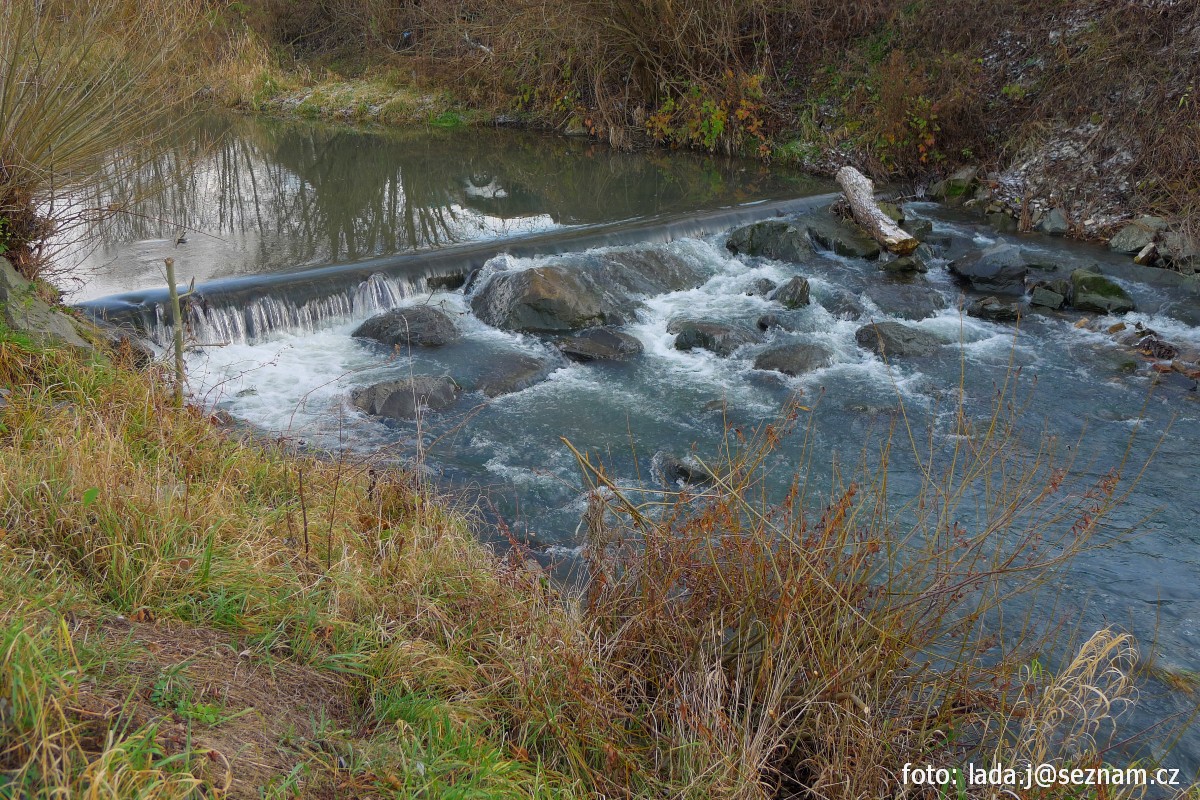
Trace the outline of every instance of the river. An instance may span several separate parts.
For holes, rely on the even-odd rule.
[[[731,227],[829,202],[830,184],[753,162],[671,153],[622,154],[585,141],[505,130],[365,132],[317,124],[218,117],[203,121],[176,153],[151,169],[167,190],[140,201],[141,186],[113,194],[139,213],[120,217],[82,261],[87,280],[70,299],[138,323],[163,338],[162,258],[173,257],[182,280],[196,279],[204,300],[193,305],[189,381],[193,398],[263,432],[366,458],[406,461],[420,450],[427,470],[474,496],[560,574],[571,574],[585,498],[578,465],[561,438],[601,459],[615,480],[654,489],[664,454],[713,456],[731,429],[749,430],[773,418],[796,392],[812,411],[812,458],[802,463],[798,444],[785,442],[776,453],[777,486],[802,466],[812,487],[829,486],[834,464],[853,465],[900,419],[928,446],[952,447],[958,401],[976,421],[986,420],[1005,381],[1012,378],[1023,443],[1032,451],[1051,444],[1085,482],[1123,464],[1128,479],[1149,462],[1125,503],[1106,522],[1113,545],[1086,553],[1054,578],[1061,593],[1056,610],[1087,631],[1108,623],[1132,630],[1166,668],[1200,673],[1200,494],[1200,406],[1194,380],[1158,378],[1148,364],[1105,331],[1117,318],[1078,323],[1083,314],[1030,312],[1017,327],[961,314],[961,288],[943,268],[897,283],[870,261],[824,253],[803,265],[735,255],[724,245]],[[657,252],[705,276],[698,286],[642,299],[624,330],[640,341],[644,353],[630,361],[578,363],[564,359],[549,338],[491,328],[470,313],[470,295],[429,280],[479,269],[483,275],[617,252]],[[1007,240],[1061,268],[1098,267],[1128,290],[1138,307],[1119,321],[1144,324],[1183,349],[1200,351],[1200,298],[1179,276],[1136,266],[1098,246],[994,230],[974,214],[910,202],[906,215],[931,222],[944,260]],[[457,406],[414,423],[383,422],[357,411],[346,399],[353,388],[408,375],[452,375],[467,386],[493,364],[518,354],[545,363],[544,381],[495,399],[467,391]],[[437,305],[451,315],[463,336],[454,344],[396,355],[349,335],[364,319],[386,309],[420,303]],[[729,357],[675,349],[670,320],[683,317],[749,325],[766,313],[782,313],[788,324]],[[930,356],[886,362],[857,345],[854,332],[865,322],[915,317],[911,323],[955,343]],[[753,368],[754,353],[782,340],[822,345],[832,356],[829,365],[795,378]],[[1144,687],[1130,730],[1185,714],[1193,699],[1152,681]],[[753,289],[762,278],[781,284],[800,271],[810,280],[813,305],[788,313]],[[918,482],[912,453],[893,458],[891,491],[900,498]],[[1200,763],[1200,733],[1190,730],[1168,762],[1193,774]]]

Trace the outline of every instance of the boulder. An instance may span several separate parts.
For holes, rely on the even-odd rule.
[[[742,326],[719,323],[688,320],[674,320],[668,324],[667,333],[676,334],[675,348],[679,350],[705,349],[721,357],[727,357],[744,345],[762,342],[762,336],[758,331]]]
[[[777,288],[777,284],[772,280],[765,278],[759,278],[751,284],[746,293],[749,296],[760,296],[765,297],[769,296],[771,292]]]
[[[462,391],[461,387],[450,376],[416,376],[401,380],[384,382],[353,391],[351,398],[354,405],[370,415],[400,420],[413,419],[424,409],[435,411],[445,409],[456,402]]]
[[[1103,313],[1119,314],[1134,310],[1134,302],[1126,291],[1110,279],[1094,271],[1078,269],[1071,274],[1072,295],[1070,304],[1077,310],[1093,311]]]
[[[937,336],[921,329],[898,322],[887,321],[865,325],[856,331],[855,338],[858,345],[883,357],[920,356],[930,354],[940,347],[943,342]]]
[[[756,327],[762,331],[767,331],[774,328],[790,331],[795,329],[789,320],[774,313],[768,313],[758,318],[756,322]]]
[[[864,315],[865,310],[858,296],[850,291],[839,290],[821,300],[821,305],[832,315],[841,319],[859,319]]]
[[[1070,229],[1070,224],[1064,211],[1059,208],[1054,208],[1040,219],[1035,227],[1036,230],[1044,234],[1061,236],[1067,234]]]
[[[1016,321],[1021,317],[1019,304],[1012,302],[1004,302],[995,297],[988,296],[970,303],[966,308],[966,315],[995,322],[1011,322]]]
[[[1019,247],[1006,244],[999,244],[984,250],[971,252],[951,262],[948,267],[952,274],[968,284],[974,289],[994,294],[1024,295],[1024,281],[1028,271],[1028,264]]]
[[[785,308],[796,309],[810,304],[810,288],[807,279],[797,276],[790,279],[780,286],[770,295],[770,299],[780,302]]]
[[[642,342],[627,333],[606,328],[591,328],[583,331],[571,337],[560,339],[557,343],[559,350],[568,358],[575,361],[584,362],[600,360],[626,360],[641,354],[643,350]]]
[[[735,253],[768,258],[782,261],[801,262],[813,254],[813,249],[804,229],[792,223],[778,220],[768,220],[744,226],[733,231],[727,242],[728,249]]]
[[[1167,227],[1166,221],[1160,217],[1148,216],[1143,216],[1122,228],[1109,242],[1110,249],[1116,252],[1131,255],[1137,254],[1154,242],[1156,235]]]
[[[947,306],[946,301],[936,289],[922,279],[913,283],[881,283],[868,288],[866,294],[879,309],[890,316],[895,316],[910,320],[924,319],[935,315]]]
[[[553,371],[554,365],[544,360],[522,353],[489,354],[486,368],[473,382],[470,388],[492,398],[517,392],[543,380]]]
[[[817,212],[800,220],[815,244],[824,249],[846,257],[873,259],[878,257],[882,251],[880,245],[856,224],[844,221],[829,214]]]
[[[66,314],[53,308],[39,296],[33,283],[24,278],[13,268],[8,260],[0,256],[0,323],[9,330],[21,333],[44,345],[58,345],[65,344],[84,349],[90,349],[90,345],[80,334],[73,319]]]
[[[777,371],[790,376],[798,376],[830,365],[833,360],[833,353],[827,348],[820,345],[805,343],[788,343],[775,346],[758,354],[753,363],[756,369]]]
[[[1044,286],[1039,286],[1034,288],[1030,300],[1032,305],[1053,309],[1059,309],[1065,304],[1066,299],[1064,295]]]
[[[960,203],[970,198],[972,189],[977,185],[978,177],[978,169],[974,167],[963,167],[943,180],[937,182],[930,187],[929,194],[932,199],[950,203]]]
[[[432,306],[421,305],[394,309],[369,319],[352,332],[353,337],[370,339],[388,347],[409,346],[434,347],[444,345],[458,339],[460,335],[451,317],[445,311]]]
[[[531,332],[564,332],[596,326],[622,324],[633,311],[636,296],[649,296],[700,286],[706,277],[700,270],[682,257],[662,248],[647,247],[564,255],[531,269],[499,271],[493,274],[476,290],[471,299],[471,309],[485,323],[504,329]]]
[[[500,272],[492,276],[471,299],[471,308],[480,320],[495,327],[512,330],[543,332],[567,331],[605,324],[619,324],[625,321],[620,300],[611,296],[600,286],[580,272],[563,268],[539,267],[526,270]]]

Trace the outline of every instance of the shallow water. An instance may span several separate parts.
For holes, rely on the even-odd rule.
[[[1094,326],[1076,327],[1079,314],[1030,313],[1017,329],[960,314],[961,289],[939,268],[913,284],[944,299],[947,308],[915,325],[957,342],[933,356],[886,363],[855,345],[854,332],[866,320],[890,319],[871,297],[888,289],[889,279],[872,263],[822,254],[803,266],[730,255],[724,230],[655,237],[641,227],[648,244],[621,240],[617,248],[657,248],[708,276],[701,287],[645,299],[627,329],[646,349],[630,363],[568,363],[545,338],[496,330],[474,318],[463,290],[430,289],[420,281],[355,281],[355,292],[371,291],[369,303],[350,300],[264,325],[253,335],[224,323],[226,312],[194,317],[196,339],[229,343],[192,352],[187,363],[194,396],[264,431],[302,439],[311,445],[409,459],[420,445],[427,463],[452,482],[481,490],[493,512],[546,559],[569,571],[585,500],[579,470],[561,437],[601,459],[616,480],[652,487],[656,453],[715,455],[729,429],[771,421],[795,392],[814,409],[814,458],[801,466],[797,441],[778,450],[778,485],[803,465],[813,487],[828,487],[833,463],[852,464],[901,419],[937,450],[954,446],[953,413],[960,396],[969,417],[985,421],[1007,376],[1016,377],[1023,440],[1032,450],[1053,440],[1083,479],[1097,479],[1122,462],[1130,476],[1153,454],[1136,490],[1108,522],[1109,533],[1132,534],[1110,548],[1087,553],[1055,578],[1064,590],[1059,609],[1087,630],[1112,623],[1156,643],[1161,664],[1200,671],[1200,502],[1192,488],[1200,469],[1200,403],[1186,385],[1156,384],[1152,371]],[[187,208],[190,224],[220,239],[194,234],[179,248],[165,229],[132,223],[104,244],[88,262],[97,275],[78,300],[162,286],[150,265],[175,253],[183,278],[213,279],[280,273],[269,290],[276,303],[287,302],[291,269],[383,258],[455,244],[540,232],[550,237],[582,224],[628,231],[628,221],[828,191],[825,185],[735,161],[672,155],[620,155],[582,142],[503,131],[388,135],[241,120],[208,123],[225,127],[225,137],[189,189],[161,202]],[[1196,297],[1180,289],[1178,277],[1133,267],[1101,249],[1042,237],[997,234],[972,216],[914,203],[906,211],[932,220],[950,255],[1008,239],[1070,268],[1098,264],[1130,290],[1140,310],[1123,321],[1142,321],[1179,346],[1200,351]],[[351,388],[410,374],[445,374],[467,382],[499,354],[536,355],[554,366],[545,382],[493,400],[469,392],[455,409],[410,424],[381,422],[356,412],[346,400]],[[757,278],[781,283],[797,273],[810,278],[814,304],[786,315],[792,328],[727,357],[675,350],[666,325],[676,316],[749,323],[780,306],[746,292]],[[454,315],[464,338],[446,347],[396,355],[348,335],[362,319],[381,308],[420,302],[438,304]],[[825,344],[835,355],[832,365],[796,379],[752,369],[755,352],[783,339]],[[1188,699],[1148,685],[1132,729],[1185,711]],[[893,464],[892,492],[902,499],[918,481],[902,435]],[[531,268],[548,256],[500,254],[485,260],[478,287],[492,270]],[[1200,761],[1200,735],[1192,731],[1168,764],[1194,772]],[[850,298],[863,304],[862,321],[833,312]],[[225,283],[210,292],[217,305]]]

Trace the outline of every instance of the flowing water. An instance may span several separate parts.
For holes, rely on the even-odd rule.
[[[892,281],[874,263],[823,253],[802,265],[732,255],[725,245],[729,229],[741,222],[827,205],[831,186],[750,163],[671,154],[625,155],[575,140],[502,131],[371,134],[313,125],[214,120],[201,127],[223,137],[193,156],[195,177],[159,196],[143,217],[129,217],[85,261],[94,277],[75,299],[94,312],[133,322],[165,341],[161,258],[174,256],[182,279],[197,278],[199,293],[187,311],[195,348],[187,361],[194,396],[261,431],[297,438],[313,446],[408,459],[419,449],[440,477],[485,496],[486,506],[543,558],[569,573],[586,498],[577,466],[561,437],[599,457],[618,480],[652,486],[663,454],[713,456],[729,428],[749,429],[773,418],[796,391],[814,408],[814,458],[800,465],[798,448],[786,443],[778,452],[780,476],[805,467],[812,487],[828,486],[832,463],[852,464],[896,422],[899,408],[919,437],[931,430],[935,447],[950,446],[957,402],[979,421],[987,418],[1005,376],[1018,376],[1022,436],[1031,449],[1054,439],[1084,479],[1096,479],[1123,462],[1132,473],[1154,452],[1135,492],[1109,521],[1108,532],[1133,535],[1108,549],[1087,553],[1055,579],[1064,590],[1059,610],[1088,630],[1110,622],[1155,642],[1161,665],[1200,672],[1200,502],[1192,487],[1200,470],[1200,408],[1194,383],[1177,376],[1164,381],[1103,330],[1116,319],[1079,327],[1079,314],[1030,313],[1017,328],[967,317],[960,312],[961,290],[941,268],[906,283]],[[495,272],[648,250],[706,275],[700,287],[643,299],[626,331],[642,342],[644,354],[628,362],[569,363],[547,338],[492,329],[470,313],[470,294]],[[1131,292],[1139,308],[1124,323],[1143,322],[1183,349],[1200,351],[1200,291],[1179,276],[1136,266],[1097,247],[994,231],[972,215],[917,202],[906,213],[931,220],[947,256],[1008,239],[1066,269],[1097,265]],[[494,400],[468,392],[456,407],[412,423],[383,422],[356,411],[346,399],[353,388],[413,374],[452,375],[465,384],[514,353],[546,362],[546,380]],[[382,310],[413,303],[435,303],[454,316],[464,337],[451,345],[397,354],[349,335],[363,319]],[[868,319],[883,321],[930,300],[943,308],[912,324],[957,342],[935,355],[886,363],[855,345],[855,331]],[[677,350],[667,324],[676,317],[751,324],[768,311],[785,317],[789,326],[727,358]],[[752,368],[755,352],[784,339],[825,345],[834,355],[832,365],[794,379]],[[791,313],[750,291],[759,278],[780,283],[801,272],[811,281],[813,304]],[[1189,698],[1156,685],[1146,687],[1133,729],[1186,711]],[[1193,730],[1169,760],[1193,775],[1200,760],[1200,738]],[[911,458],[896,457],[891,489],[900,498],[918,482]],[[152,219],[187,220],[187,242],[176,246],[177,228]],[[445,287],[476,268],[481,274],[466,290]],[[183,170],[182,155],[160,171]]]

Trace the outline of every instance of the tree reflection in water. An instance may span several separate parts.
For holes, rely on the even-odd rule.
[[[110,186],[93,199],[98,208],[116,205],[133,213],[118,214],[96,231],[98,244],[82,264],[95,278],[74,300],[161,284],[157,266],[167,254],[176,257],[183,275],[200,279],[285,270],[321,263],[338,263],[568,225],[600,223],[810,192],[812,182],[751,162],[668,153],[632,154],[573,139],[493,129],[368,132],[317,123],[262,120],[223,115],[200,118],[171,152],[147,164],[134,182]],[[181,227],[195,231],[182,248],[174,246]]]

